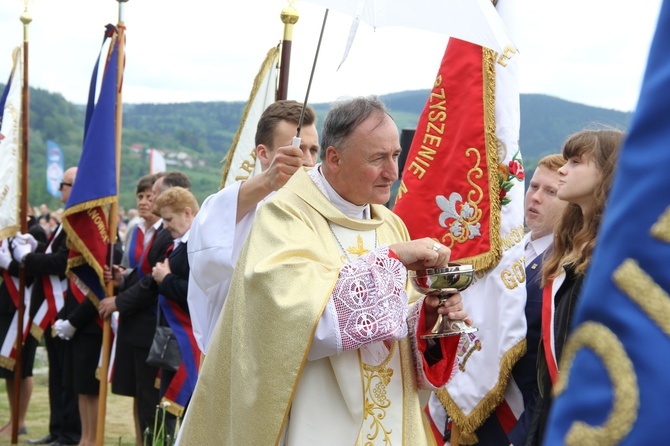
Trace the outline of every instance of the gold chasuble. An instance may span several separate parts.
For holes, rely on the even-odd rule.
[[[295,445],[427,445],[411,347],[408,338],[391,342],[378,342],[337,355],[311,361],[307,360],[315,330],[335,286],[353,240],[359,242],[361,251],[410,239],[406,229],[398,217],[381,205],[371,205],[371,220],[348,218],[333,205],[304,170],[299,170],[281,190],[258,211],[247,241],[241,252],[230,290],[213,336],[180,436],[179,446],[226,445],[234,446]]]

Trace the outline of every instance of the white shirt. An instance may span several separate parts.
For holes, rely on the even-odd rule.
[[[553,242],[553,233],[546,235],[535,240],[531,240],[531,233],[527,233],[524,238],[525,254],[525,265],[527,266],[532,261],[539,255],[543,253],[546,249],[550,247]]]

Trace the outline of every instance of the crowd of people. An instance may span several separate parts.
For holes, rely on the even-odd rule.
[[[37,344],[43,339],[49,357],[49,434],[28,444],[93,446],[96,438],[102,322],[111,317],[116,327],[110,375],[112,393],[132,397],[136,445],[152,444],[157,410],[164,414],[163,430],[181,445],[352,444],[364,439],[372,444],[427,445],[433,434],[423,426],[424,394],[444,387],[455,371],[459,337],[423,339],[440,315],[472,323],[457,292],[442,304],[435,296],[420,296],[407,285],[407,270],[446,267],[452,252],[431,238],[411,240],[402,220],[385,207],[398,176],[398,159],[401,152],[398,129],[383,103],[373,97],[358,97],[333,104],[318,136],[314,109],[305,107],[298,146],[293,141],[304,107],[296,101],[279,101],[267,107],[258,124],[255,145],[261,173],[226,187],[199,203],[191,192],[189,176],[177,171],[140,177],[136,185],[136,213],[123,221],[123,235],[115,248],[113,265],[105,268],[104,280],[113,283],[114,294],[94,304],[66,276],[69,248],[66,234],[55,213],[31,219],[28,232],[2,241],[0,259],[3,281],[0,291],[0,347],[10,338],[18,296],[14,284],[22,267],[28,280],[30,330],[22,349],[21,401],[15,408],[13,359],[0,357],[0,376],[4,377],[12,412],[0,435],[9,435],[14,417],[22,434],[27,434],[26,416],[33,387],[33,366]],[[527,352],[514,368],[509,385],[521,391],[525,411],[512,426],[501,422],[496,410],[476,433],[480,445],[541,445],[561,353],[595,242],[623,133],[616,129],[584,130],[568,138],[561,152],[541,159],[529,184],[525,212],[526,312],[518,318],[527,321]],[[176,344],[181,360],[175,365],[154,359],[158,332],[166,332],[176,343],[164,343],[165,352]],[[76,180],[77,167],[66,169],[60,186],[64,205]],[[447,424],[439,427],[447,440],[449,435]],[[552,312],[542,311],[548,298]]]

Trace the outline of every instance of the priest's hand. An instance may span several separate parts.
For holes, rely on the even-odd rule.
[[[409,270],[417,270],[427,268],[438,268],[447,266],[451,253],[450,249],[430,238],[423,238],[421,239],[397,243],[389,246],[389,249],[395,253],[402,264]]]
[[[295,172],[303,166],[303,152],[298,146],[284,146],[277,149],[274,157],[266,173],[266,178],[269,184],[270,189],[275,191],[283,187]]]
[[[157,262],[155,266],[152,269],[152,276],[157,283],[161,284],[165,277],[167,275],[171,273],[171,270],[169,264],[169,260],[166,258],[164,262]]]
[[[111,317],[112,313],[118,310],[115,303],[116,295],[111,297],[107,297],[103,299],[99,302],[99,307],[98,307],[100,318],[105,319]]]
[[[467,311],[463,307],[461,293],[455,293],[448,298],[443,305],[440,305],[440,299],[435,296],[426,296],[423,307],[425,312],[425,328],[428,332],[434,325],[437,321],[438,313],[452,320],[464,320],[468,325],[472,325],[473,321],[468,315]]]

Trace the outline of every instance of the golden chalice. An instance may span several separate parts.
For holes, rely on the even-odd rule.
[[[416,290],[425,295],[437,296],[440,300],[442,306],[449,296],[464,290],[469,287],[473,280],[474,276],[474,269],[472,265],[468,265],[452,262],[450,262],[447,267],[425,269],[408,272],[409,279]],[[429,334],[421,336],[423,339],[436,338],[459,335],[465,333],[471,333],[479,330],[475,327],[469,326],[462,320],[452,320],[445,316],[439,315],[436,323]]]

